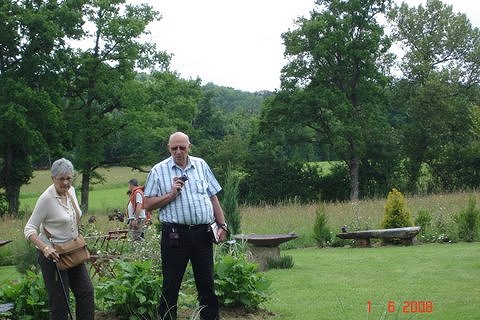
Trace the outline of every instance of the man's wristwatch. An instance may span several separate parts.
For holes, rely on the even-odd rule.
[[[218,224],[217,222],[218,227],[219,227],[225,231],[226,232],[228,232],[227,224],[226,223]]]

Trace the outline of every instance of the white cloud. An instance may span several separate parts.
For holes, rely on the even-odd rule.
[[[286,62],[283,58],[284,48],[282,43],[281,34],[294,26],[293,21],[302,15],[307,17],[314,6],[314,0],[147,0],[134,0],[135,3],[148,2],[163,15],[163,19],[151,26],[151,40],[156,42],[158,48],[173,54],[172,69],[176,71],[184,78],[201,78],[203,83],[212,82],[216,84],[247,91],[272,90],[279,88],[280,82],[280,71]],[[480,26],[480,15],[473,0],[445,0],[444,3],[453,4],[454,11],[466,12],[474,26]],[[410,6],[420,4],[419,0],[407,0]]]

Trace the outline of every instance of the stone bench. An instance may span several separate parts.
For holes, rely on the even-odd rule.
[[[258,264],[260,271],[264,271],[268,269],[267,260],[280,258],[280,251],[279,244],[298,238],[298,235],[291,233],[287,234],[237,234],[233,236],[236,241],[241,241],[250,244],[249,249],[250,254],[252,260]]]
[[[412,245],[415,237],[420,231],[421,227],[417,226],[412,227],[395,228],[387,229],[380,229],[368,230],[349,232],[343,232],[336,235],[338,238],[345,239],[354,239],[357,247],[371,247],[370,239],[375,238],[384,239],[382,240],[400,239],[401,244],[406,245]]]

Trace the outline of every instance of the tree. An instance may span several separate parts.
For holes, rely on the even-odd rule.
[[[198,104],[202,96],[200,80],[183,80],[176,73],[168,71],[161,71],[150,74],[142,74],[136,77],[136,81],[130,83],[130,89],[125,90],[124,105],[128,107],[122,111],[122,121],[126,125],[109,137],[106,143],[106,150],[105,163],[130,167],[143,171],[164,156],[169,156],[166,144],[171,133],[178,130],[190,133],[192,129],[192,124],[198,111]]]
[[[359,198],[359,168],[370,143],[383,139],[385,132],[389,131],[386,114],[383,90],[387,83],[384,67],[388,67],[390,61],[387,52],[391,43],[376,19],[378,15],[386,12],[389,1],[373,0],[321,0],[316,2],[317,6],[311,13],[310,19],[302,18],[297,21],[297,29],[288,31],[282,35],[285,45],[285,56],[290,60],[282,70],[282,82],[281,89],[267,111],[272,127],[278,124],[283,126],[308,128],[304,140],[319,143],[325,143],[331,146],[336,155],[345,162],[349,169],[350,177],[350,198],[354,200]]]
[[[478,86],[480,78],[480,33],[477,28],[473,28],[464,14],[453,13],[452,8],[437,0],[427,1],[425,8],[421,5],[410,8],[405,3],[391,11],[390,17],[394,24],[393,33],[394,39],[400,43],[405,53],[400,64],[402,76],[396,87],[395,103],[397,111],[403,118],[399,127],[403,136],[403,147],[406,157],[406,168],[409,175],[409,191],[416,191],[416,185],[421,174],[422,165],[427,163],[435,177],[443,182],[443,187],[454,188],[454,182],[451,178],[451,165],[445,165],[452,160],[457,163],[451,155],[465,154],[464,148],[477,139],[473,134],[474,130],[472,111],[474,101],[478,101]]]
[[[62,77],[69,50],[65,42],[66,38],[76,38],[81,32],[81,10],[82,1],[38,1],[34,2],[2,1],[0,5],[0,144],[0,188],[5,188],[10,213],[17,214],[19,206],[19,194],[21,185],[28,183],[32,175],[33,164],[40,159],[58,155],[68,141],[70,136],[64,134],[66,126],[61,113],[60,107],[65,85]]]
[[[136,87],[132,85],[135,77],[135,68],[143,69],[168,68],[169,57],[165,53],[156,51],[155,45],[140,40],[141,36],[147,33],[146,28],[149,23],[160,18],[159,14],[147,5],[127,5],[125,0],[92,0],[84,7],[85,17],[93,31],[86,30],[84,44],[91,40],[89,49],[79,50],[70,65],[72,74],[68,95],[69,100],[65,108],[75,139],[74,152],[76,166],[82,175],[81,196],[82,210],[87,211],[90,184],[94,178],[100,178],[94,171],[99,167],[106,164],[105,151],[110,138],[128,125],[130,119],[126,115],[125,111],[130,107],[127,103],[132,94],[131,89]]]

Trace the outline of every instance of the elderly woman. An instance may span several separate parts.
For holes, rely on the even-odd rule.
[[[74,294],[76,305],[76,319],[87,320],[94,319],[94,288],[84,263],[63,271],[58,270],[54,262],[60,258],[52,243],[63,243],[73,239],[78,236],[78,228],[77,213],[81,215],[75,191],[72,185],[74,170],[72,163],[66,159],[62,158],[54,162],[51,168],[51,175],[53,184],[48,187],[37,200],[35,207],[24,229],[24,236],[33,243],[37,249],[38,261],[41,269],[49,299],[50,311],[50,320],[67,320],[69,313],[69,308],[65,298],[65,294],[69,295],[70,288]]]

